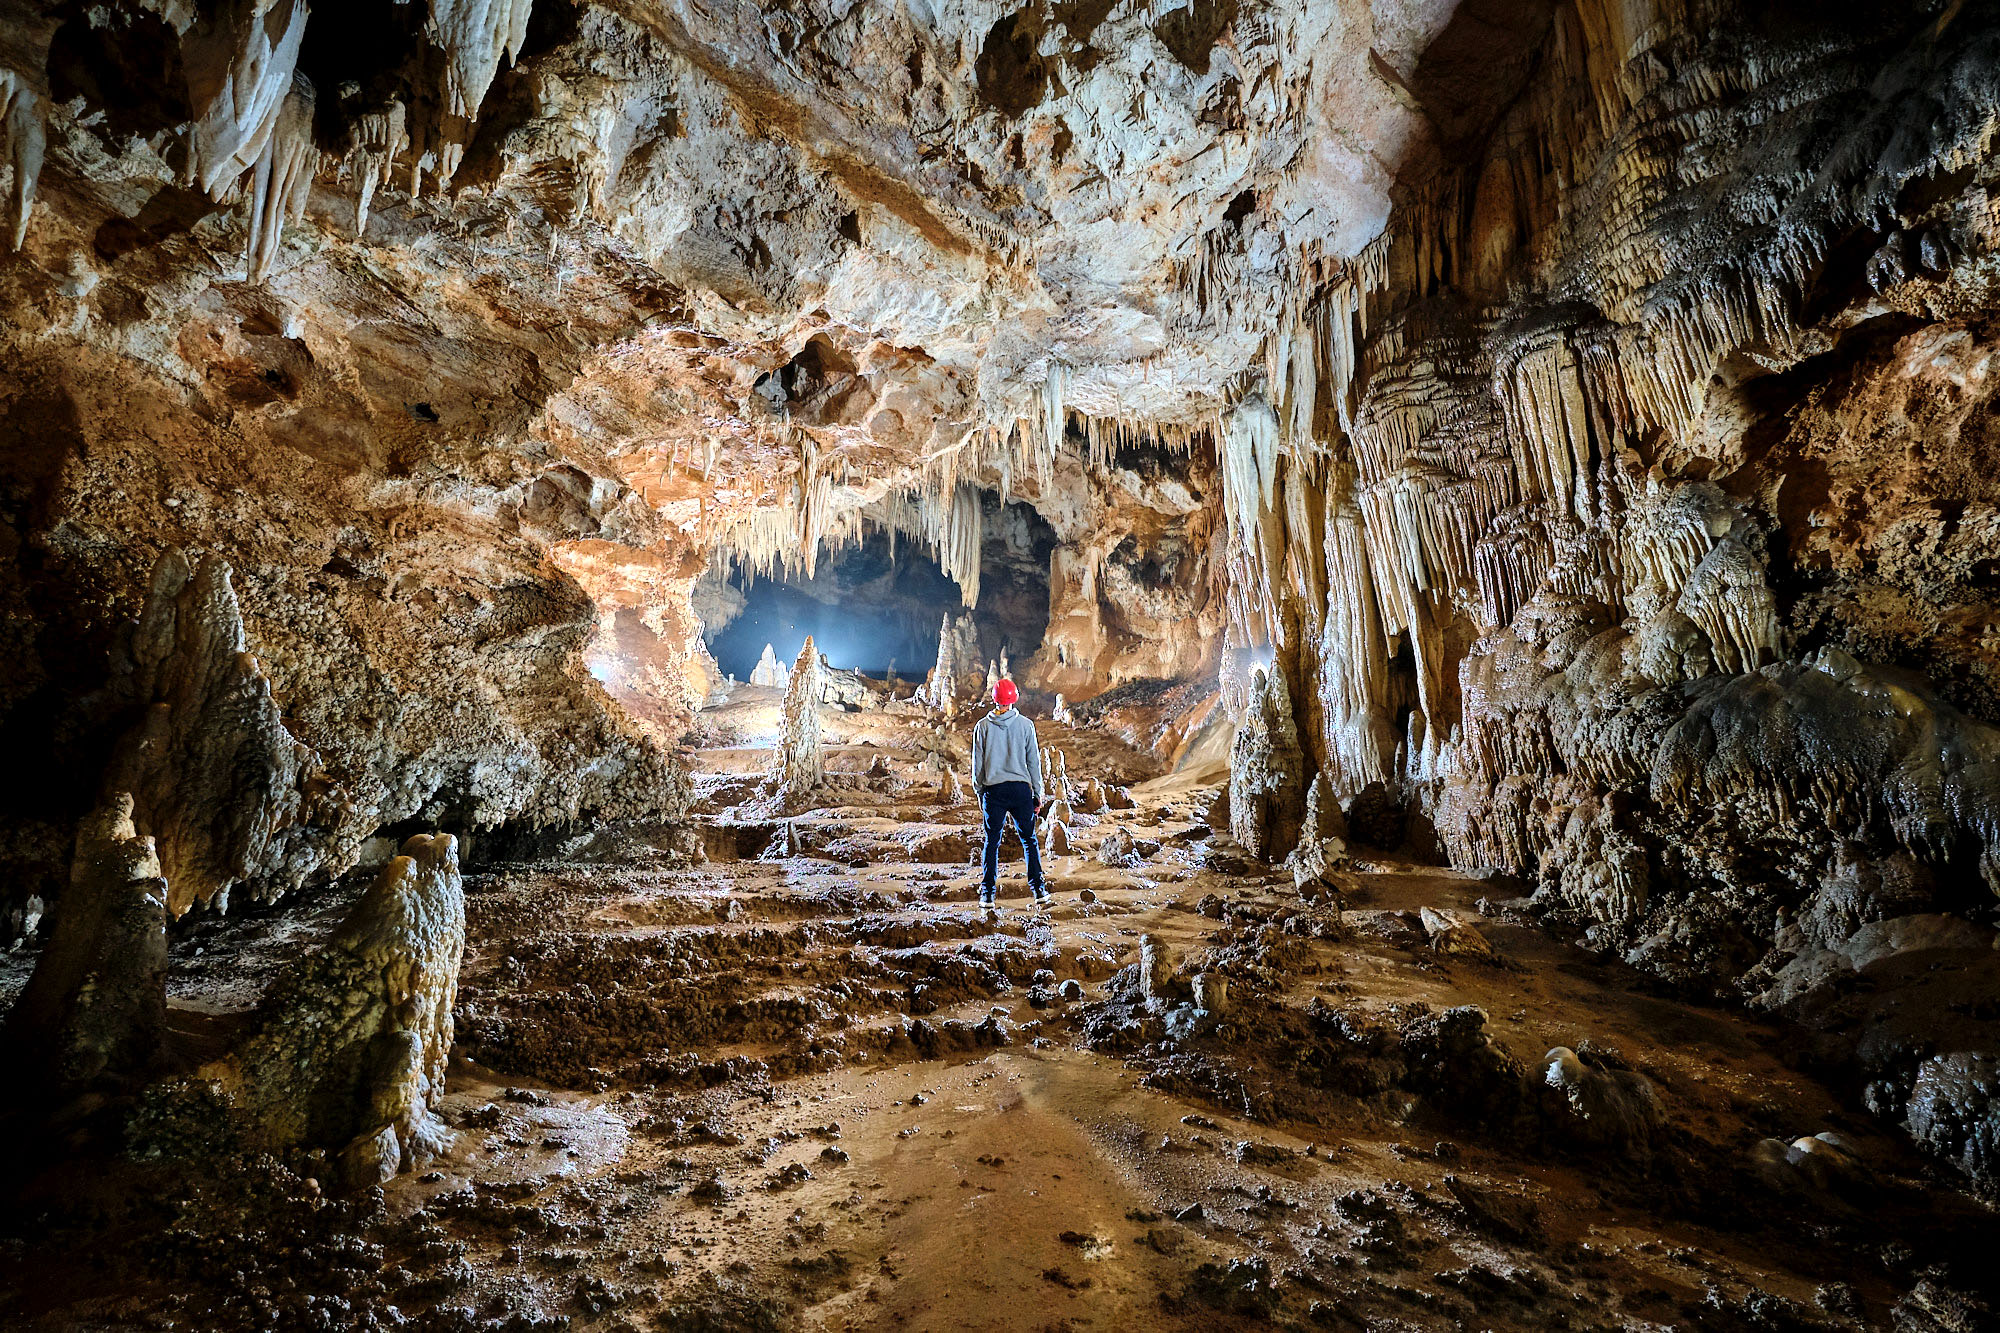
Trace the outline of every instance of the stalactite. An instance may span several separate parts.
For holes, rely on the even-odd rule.
[[[7,160],[12,174],[5,228],[10,248],[18,251],[24,243],[45,153],[47,102],[22,74],[0,66],[0,134],[4,134]]]
[[[230,197],[243,175],[262,159],[290,92],[309,13],[307,0],[226,0],[213,15],[205,17],[182,37],[182,55],[191,102],[197,116],[189,135],[189,167],[193,182],[220,202]]]
[[[256,281],[266,277],[281,242],[284,225],[302,218],[319,158],[312,136],[314,90],[303,75],[294,75],[293,84],[253,169],[247,254],[250,277]]]
[[[1272,512],[1278,475],[1279,437],[1277,417],[1264,397],[1252,393],[1236,404],[1219,436],[1223,501],[1231,548],[1231,560],[1238,573],[1231,583],[1231,616],[1246,643],[1270,642],[1274,637],[1274,573],[1266,548],[1282,544],[1268,540],[1278,521]]]
[[[358,191],[355,229],[357,237],[365,235],[373,197],[377,189],[388,186],[395,159],[409,147],[406,109],[401,100],[392,100],[383,111],[361,114],[355,118],[349,157],[354,166]]]
[[[429,36],[446,53],[445,106],[450,115],[475,118],[504,56],[511,63],[517,58],[526,36],[533,0],[430,0]]]

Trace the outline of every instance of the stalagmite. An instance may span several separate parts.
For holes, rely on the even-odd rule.
[[[1303,759],[1283,671],[1275,669],[1256,672],[1249,707],[1237,730],[1230,757],[1229,803],[1231,836],[1254,857],[1275,861],[1296,846],[1303,816],[1306,787]]]
[[[963,802],[963,791],[955,767],[946,766],[940,784],[939,801],[942,806],[955,806]]]
[[[1054,703],[1051,709],[1050,718],[1051,722],[1060,725],[1072,725],[1074,720],[1063,693],[1058,692],[1055,697]]]
[[[748,683],[758,687],[783,689],[789,684],[790,672],[776,658],[773,645],[767,643],[751,673]]]
[[[171,548],[159,558],[133,647],[133,694],[147,706],[142,720],[115,752],[105,778],[105,791],[130,793],[138,832],[154,838],[173,916],[222,897],[235,885],[246,884],[260,897],[274,897],[300,884],[328,855],[324,832],[314,826],[316,811],[336,795],[318,774],[316,757],[291,735],[272,696],[272,684],[249,647],[228,564],[207,555],[191,573],[181,552]]]
[[[275,981],[258,1012],[255,1032],[235,1053],[199,1071],[243,1123],[247,1141],[266,1150],[313,1145],[335,1152],[342,1179],[358,1189],[422,1165],[449,1145],[451,1137],[434,1113],[443,1092],[453,1033],[453,1010],[465,940],[465,904],[454,837],[441,833],[408,838],[325,946]]]
[[[784,725],[774,775],[774,792],[782,809],[805,808],[825,779],[820,717],[823,668],[812,636],[807,636],[789,675],[784,702]]]
[[[167,890],[151,838],[138,836],[133,826],[131,795],[119,791],[86,818],[79,828],[70,882],[59,903],[50,938],[22,995],[8,1015],[4,1036],[12,1054],[34,1083],[32,1098],[137,1082],[160,1062],[166,1026]]]

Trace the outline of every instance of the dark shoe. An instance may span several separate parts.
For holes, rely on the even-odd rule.
[[[996,894],[992,892],[982,891],[979,896],[979,907],[985,911],[994,911],[997,906]]]
[[[1051,894],[1045,886],[1031,886],[1034,904],[1038,906],[1046,906],[1052,901]]]

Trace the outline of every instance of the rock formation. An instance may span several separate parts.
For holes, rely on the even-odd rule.
[[[155,842],[172,915],[226,896],[234,885],[248,882],[259,897],[273,897],[297,886],[331,859],[328,834],[338,818],[318,809],[337,800],[311,752],[292,738],[273,699],[270,680],[248,646],[228,564],[211,554],[191,571],[182,552],[171,548],[158,559],[133,641],[133,692],[144,708],[141,721],[116,750],[104,780],[110,799],[128,802],[136,829]]]
[[[825,779],[820,716],[823,665],[811,635],[807,637],[788,675],[783,710],[783,730],[777,747],[776,764],[773,774],[773,790],[781,809],[792,810],[805,808]]]
[[[80,825],[71,877],[35,971],[6,1019],[6,1045],[26,1081],[27,1101],[134,1083],[159,1065],[166,1028],[167,891],[153,839],[136,834],[131,796],[121,791]]]
[[[790,671],[777,661],[772,644],[767,643],[749,678],[750,685],[766,688],[785,689],[789,683]]]
[[[1298,844],[1306,794],[1305,764],[1283,671],[1273,669],[1256,671],[1230,756],[1229,781],[1230,828],[1233,837],[1250,855],[1267,860],[1280,859]]]
[[[255,1032],[233,1054],[200,1070],[242,1124],[245,1141],[264,1149],[321,1146],[336,1154],[341,1175],[351,1186],[367,1186],[419,1165],[448,1145],[449,1135],[433,1113],[444,1086],[453,1033],[453,1007],[465,939],[465,905],[454,837],[442,834],[412,836],[386,865],[327,944],[274,982],[258,1013]]]

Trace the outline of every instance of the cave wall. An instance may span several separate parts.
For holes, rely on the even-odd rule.
[[[375,828],[412,819],[452,829],[676,810],[679,789],[667,751],[610,702],[582,661],[598,608],[550,554],[559,544],[594,538],[643,543],[653,519],[602,466],[590,473],[549,443],[537,425],[550,394],[573,378],[588,349],[639,325],[667,299],[652,277],[624,265],[531,275],[482,240],[480,226],[434,228],[419,204],[379,200],[370,225],[401,243],[375,247],[338,243],[355,218],[351,184],[330,179],[308,196],[309,250],[261,282],[242,268],[243,216],[180,189],[172,168],[126,127],[98,117],[55,116],[24,248],[0,266],[0,505],[0,581],[9,614],[0,647],[0,735],[13,755],[0,805],[10,896],[16,903],[61,881],[76,818],[92,804],[107,754],[135,719],[130,638],[155,558],[169,546],[222,557],[233,569],[247,634],[293,734],[316,753],[333,788],[322,874],[344,870]]]
[[[1915,858],[1926,880],[1916,906],[1983,912],[2000,884],[2000,769],[1994,768],[1995,438],[1990,406],[2000,48],[1991,6],[1918,6],[1896,12],[1686,4],[1611,5],[1579,0],[1552,9],[1545,53],[1486,132],[1445,143],[1401,198],[1383,236],[1314,294],[1289,337],[1314,372],[1266,381],[1268,403],[1247,398],[1221,439],[1237,643],[1274,643],[1317,765],[1344,795],[1382,778],[1404,784],[1456,863],[1527,876],[1543,904],[1662,976],[1724,988],[1762,959],[1842,858]]]

